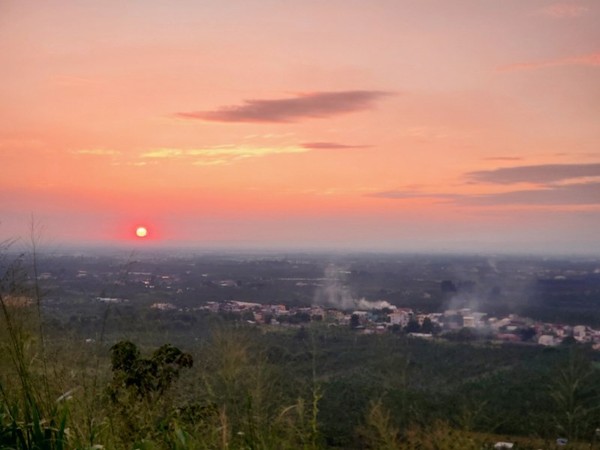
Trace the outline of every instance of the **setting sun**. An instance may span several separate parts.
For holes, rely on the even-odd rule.
[[[145,238],[147,235],[147,228],[141,226],[136,229],[136,236],[140,238]]]

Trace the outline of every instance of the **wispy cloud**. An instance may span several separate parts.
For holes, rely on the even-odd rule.
[[[220,146],[220,147],[197,149],[162,149],[154,150],[140,154],[139,157],[144,159],[159,160],[169,159],[172,160],[179,160],[194,165],[227,165],[243,159],[264,157],[272,155],[299,153],[304,153],[309,150],[298,146],[282,147],[250,147],[228,146]]]
[[[426,199],[438,200],[440,202],[466,206],[518,206],[522,205],[541,206],[581,206],[600,205],[600,181],[590,183],[583,183],[547,186],[540,189],[532,189],[486,194],[429,193],[408,191],[387,191],[368,194],[369,197],[397,200]]]
[[[552,183],[579,178],[588,177],[600,177],[600,163],[593,163],[591,164],[556,164],[538,165],[509,167],[485,171],[476,171],[467,173],[466,178],[474,181],[498,184],[529,183]]]
[[[600,205],[600,163],[591,164],[554,164],[510,167],[486,171],[469,172],[463,176],[474,184],[492,185],[514,185],[522,182],[539,186],[532,188],[482,194],[467,194],[448,192],[427,192],[417,189],[410,188],[366,194],[370,197],[399,200],[406,200],[424,198],[438,200],[445,203],[467,206],[516,206],[520,205],[545,206],[553,205],[570,206],[590,206]]]
[[[288,132],[284,133],[273,133],[255,134],[251,134],[244,136],[244,139],[274,139],[289,138],[295,136],[295,132]]]
[[[71,152],[72,154],[81,155],[104,156],[115,156],[120,154],[120,152],[115,150],[105,149],[83,149],[81,150],[75,150]]]
[[[480,205],[484,206],[505,205],[539,205],[543,206],[552,205],[600,205],[600,183],[586,183],[551,186],[541,189],[523,190],[482,195],[462,196],[456,198],[457,203],[467,205]]]
[[[585,6],[570,2],[572,3],[555,3],[547,6],[541,9],[540,12],[543,15],[558,19],[573,18],[580,17],[588,11],[588,8]]]
[[[155,159],[163,159],[176,158],[184,155],[184,151],[179,149],[159,149],[143,153],[139,156],[142,158]]]
[[[430,193],[406,190],[393,190],[389,191],[385,191],[372,193],[366,195],[370,197],[392,199],[406,200],[426,198],[429,199],[452,200],[461,197],[461,196],[457,194],[437,193]]]
[[[327,92],[317,92],[300,94],[295,97],[269,100],[255,99],[246,100],[240,105],[225,106],[215,110],[175,113],[176,117],[218,122],[232,122],[287,123],[309,118],[323,118],[372,108],[376,101],[391,94],[383,91],[375,91],[357,90],[355,91]]]
[[[304,153],[308,150],[298,147],[259,148],[243,148],[229,148],[198,150],[193,150],[189,151],[189,155],[195,158],[193,165],[225,165],[233,163],[240,160],[263,157],[274,155]]]
[[[494,156],[490,157],[487,157],[482,159],[489,161],[519,161],[524,159],[522,157],[508,156]]]
[[[309,142],[301,144],[302,148],[319,150],[320,149],[355,149],[368,148],[373,146],[367,145],[349,145],[331,142]]]
[[[551,67],[568,66],[585,66],[596,67],[600,66],[600,52],[591,53],[567,57],[550,60],[518,63],[511,64],[499,67],[499,70],[504,72],[511,71],[534,70]]]

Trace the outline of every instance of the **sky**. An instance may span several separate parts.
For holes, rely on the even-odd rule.
[[[600,253],[600,2],[594,0],[349,0],[57,1],[2,0],[0,10],[0,239],[26,239],[33,223],[53,245],[185,246],[192,248],[336,249],[386,251],[476,251],[575,253]],[[138,225],[149,229],[146,238],[135,237]]]

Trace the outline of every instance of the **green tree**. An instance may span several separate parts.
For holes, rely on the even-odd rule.
[[[582,438],[590,430],[593,414],[597,409],[598,395],[594,388],[595,384],[594,379],[595,372],[588,358],[575,349],[570,349],[567,363],[559,368],[548,388],[555,405],[554,419],[559,432],[570,440],[576,440]]]
[[[421,326],[421,332],[424,333],[430,334],[434,332],[434,326],[430,318],[426,317],[423,321],[422,325]]]
[[[129,341],[120,341],[111,348],[111,359],[113,374],[113,397],[118,394],[119,390],[125,388],[133,388],[139,396],[146,397],[156,393],[160,395],[166,391],[179,375],[182,368],[191,368],[194,362],[192,356],[169,344],[165,344],[156,350],[150,358],[141,358],[140,353],[136,345]]]
[[[175,420],[176,411],[164,394],[178,377],[182,369],[192,367],[193,361],[192,356],[169,344],[161,346],[148,358],[141,357],[137,346],[129,341],[120,341],[111,348],[111,359],[113,378],[108,390],[110,401],[109,420],[115,441],[125,448],[135,443],[136,448],[142,441],[165,440],[165,428]]]
[[[421,327],[419,324],[417,320],[411,319],[405,328],[405,332],[408,333],[418,333],[421,331]]]

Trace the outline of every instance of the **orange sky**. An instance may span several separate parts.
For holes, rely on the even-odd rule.
[[[11,1],[0,2],[0,53],[3,64],[0,87],[0,239],[26,235],[32,215],[43,225],[47,237],[58,244],[133,243],[135,226],[142,224],[150,228],[147,243],[170,245],[319,248],[341,249],[600,252],[600,4],[592,0],[543,1],[347,0],[284,2],[276,0],[101,2]]]

